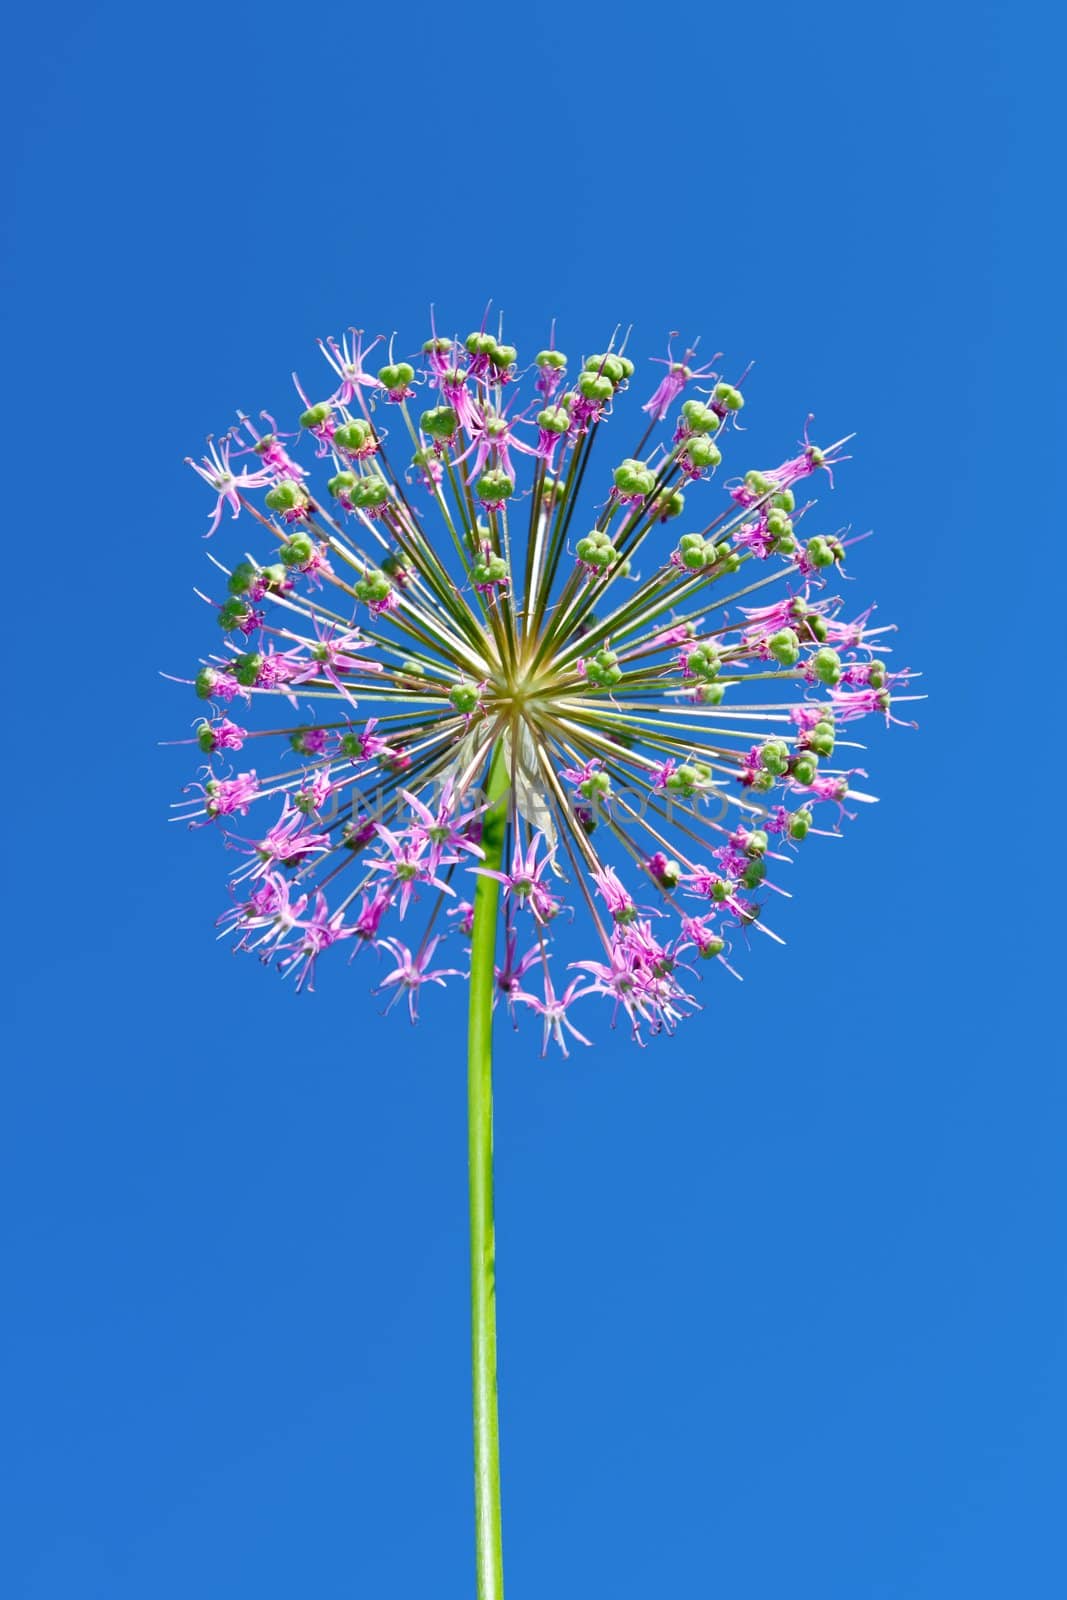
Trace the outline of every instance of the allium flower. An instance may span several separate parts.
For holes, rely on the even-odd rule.
[[[605,456],[610,423],[634,377],[633,363],[615,347],[584,359],[572,388],[562,389],[569,360],[551,341],[533,365],[540,445],[515,435],[516,351],[482,327],[463,340],[432,334],[419,361],[363,370],[375,343],[357,332],[323,341],[330,399],[305,405],[293,434],[263,433],[246,416],[193,467],[215,491],[211,533],[226,506],[256,528],[258,549],[221,568],[223,588],[213,596],[225,640],[194,679],[210,711],[195,739],[211,763],[188,792],[192,823],[255,815],[243,874],[291,885],[284,930],[268,940],[282,967],[308,981],[320,953],[353,937],[392,953],[412,996],[439,905],[486,876],[500,883],[506,938],[533,937],[545,1000],[513,994],[550,1021],[544,1037],[562,1043],[566,1006],[598,993],[627,1015],[635,1036],[670,1029],[697,1006],[685,951],[720,963],[750,929],[765,930],[766,848],[732,849],[737,832],[790,845],[839,824],[852,802],[868,800],[858,767],[834,762],[842,727],[868,715],[891,723],[912,674],[886,665],[888,629],[845,607],[843,577],[849,541],[820,525],[814,498],[798,509],[796,487],[828,482],[844,442],[822,449],[809,440],[775,466],[752,468],[732,427],[744,397],[711,366],[654,357],[667,371],[642,407],[652,424]],[[414,510],[378,419],[383,405],[400,414],[424,468],[433,504]],[[569,904],[593,946],[548,950],[543,927]],[[504,861],[482,860],[482,819],[487,803],[506,807]],[[249,948],[265,914],[255,898],[225,913],[222,925]],[[688,505],[725,456],[735,457],[725,507]],[[428,930],[409,966],[393,931],[420,909]],[[251,739],[262,740],[255,771],[234,772],[226,760]],[[254,728],[257,701],[278,703],[265,733]],[[581,984],[550,976],[550,961],[586,975]],[[240,727],[224,714],[236,695],[249,703]],[[313,439],[306,465],[281,439]],[[474,916],[452,916],[451,940],[462,940]],[[254,471],[230,465],[233,452],[258,456]],[[426,391],[421,416],[408,413],[417,385]]]
[[[625,413],[636,366],[615,343],[574,363],[550,341],[533,359],[524,407],[518,351],[482,325],[463,339],[442,335],[433,321],[420,355],[364,369],[378,342],[356,331],[320,344],[330,369],[310,391],[293,375],[302,406],[292,433],[262,432],[246,415],[193,467],[213,491],[209,534],[229,507],[253,548],[215,559],[211,600],[222,636],[190,680],[206,710],[190,741],[207,761],[181,809],[193,827],[216,823],[242,860],[221,931],[310,990],[322,965],[378,955],[377,995],[417,1019],[423,989],[470,981],[468,1073],[479,1595],[498,1600],[502,1576],[496,1436],[491,1051],[494,1009],[539,1026],[542,1050],[589,1044],[587,1015],[599,1002],[637,1038],[671,1033],[697,1009],[698,976],[729,974],[754,931],[782,942],[770,912],[802,840],[837,829],[869,795],[853,732],[859,719],[896,724],[913,674],[888,664],[890,629],[844,599],[851,538],[825,524],[818,500],[847,441],[820,448],[808,434],[776,464],[754,467],[737,423],[746,371],[731,380],[668,349],[663,377]],[[729,473],[717,505],[710,480]],[[395,458],[405,434],[415,455]]]

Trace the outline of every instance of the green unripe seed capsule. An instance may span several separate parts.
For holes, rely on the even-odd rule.
[[[624,359],[612,354],[603,354],[588,357],[584,363],[584,371],[600,375],[607,379],[613,387],[621,383],[627,374],[625,368]]]
[[[603,403],[611,399],[614,391],[611,379],[604,375],[600,375],[591,371],[583,371],[578,378],[577,387],[584,398],[597,402]]]
[[[388,364],[380,368],[377,375],[380,383],[389,391],[398,391],[406,389],[414,377],[414,368],[408,363],[402,362],[394,364]]]
[[[800,840],[805,838],[810,830],[811,824],[811,813],[805,810],[800,810],[793,814],[788,825],[788,832],[791,839]]]
[[[349,497],[357,482],[356,474],[346,469],[328,478],[326,486],[329,494],[335,498],[343,496]]]
[[[372,439],[372,429],[364,419],[355,419],[338,425],[334,432],[334,443],[343,450],[355,453],[365,450]]]
[[[738,389],[724,382],[716,384],[713,397],[715,401],[729,411],[738,411],[744,406],[744,397]]]
[[[350,493],[351,504],[361,509],[376,509],[385,503],[390,497],[389,485],[382,479],[376,477],[360,478]]]
[[[308,429],[318,426],[328,420],[332,412],[331,403],[324,401],[312,405],[300,415],[299,422],[301,427]]]
[[[491,356],[496,347],[496,340],[492,335],[481,331],[469,333],[465,341],[465,347],[470,354],[477,355]]]
[[[229,592],[234,595],[241,595],[246,593],[259,575],[258,569],[253,563],[246,561],[238,564],[234,569],[228,581]]]
[[[250,608],[242,598],[235,597],[226,601],[219,609],[217,621],[223,630],[229,632],[237,628],[249,618],[251,614]]]
[[[471,714],[477,709],[480,699],[479,690],[476,684],[468,682],[462,682],[454,685],[449,692],[449,700],[453,707],[462,714]]]
[[[797,634],[791,629],[783,629],[773,635],[767,642],[770,653],[782,666],[790,668],[796,665],[800,655],[800,646]]]
[[[264,658],[259,652],[249,652],[236,657],[233,664],[233,671],[238,683],[243,687],[254,687],[263,665]]]
[[[689,440],[685,448],[685,454],[695,469],[704,470],[717,467],[723,458],[721,452],[713,441],[705,436],[697,435]]]
[[[561,371],[565,368],[567,359],[562,352],[555,350],[541,350],[535,358],[535,364],[540,368],[545,368],[556,371]]]
[[[476,491],[480,499],[487,505],[509,499],[513,492],[513,485],[506,473],[498,469],[492,469],[482,474],[476,483]]]
[[[548,432],[562,435],[569,429],[571,420],[569,413],[561,404],[547,407],[538,413],[536,420],[539,427]]]
[[[420,419],[420,426],[427,435],[436,440],[447,441],[454,437],[458,427],[458,418],[454,408],[447,406],[437,406],[423,412]]]
[[[644,462],[633,458],[627,458],[614,471],[613,477],[616,489],[622,494],[647,496],[652,490],[655,483],[655,475]]]
[[[272,487],[265,495],[265,503],[269,509],[283,512],[295,509],[304,498],[304,493],[297,485],[289,481],[285,481]]]
[[[310,536],[305,533],[297,532],[281,548],[279,553],[282,563],[288,568],[304,566],[312,560],[316,548]]]
[[[681,411],[685,423],[694,434],[702,435],[716,433],[721,425],[721,418],[709,407],[696,399],[689,399],[682,404]]]
[[[812,664],[817,678],[823,683],[832,687],[837,685],[840,681],[842,673],[840,658],[836,651],[828,647],[822,647],[817,651],[812,659]]]
[[[490,359],[493,365],[503,370],[515,364],[518,358],[518,352],[516,347],[509,345],[497,345],[490,353]]]
[[[828,541],[823,536],[817,536],[809,540],[806,548],[808,558],[814,567],[821,569],[834,565],[834,554]]]
[[[798,783],[809,786],[815,779],[818,768],[818,757],[813,753],[809,752],[796,757],[792,766],[792,774]]]

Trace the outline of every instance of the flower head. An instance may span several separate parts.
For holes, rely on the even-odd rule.
[[[253,891],[223,914],[222,929],[311,988],[320,959],[341,943],[391,958],[378,991],[416,1017],[421,990],[465,975],[477,879],[497,883],[504,937],[496,988],[514,1015],[537,1013],[546,1045],[586,1040],[571,1020],[571,1007],[601,997],[637,1036],[671,1031],[696,1008],[695,977],[718,972],[750,928],[776,935],[764,910],[804,838],[837,830],[867,793],[852,757],[855,722],[898,723],[911,675],[886,663],[892,631],[838,598],[852,541],[824,525],[815,499],[799,506],[795,491],[829,488],[844,442],[821,448],[808,435],[775,466],[754,469],[741,453],[741,384],[670,350],[651,398],[628,397],[635,364],[616,344],[572,363],[551,337],[535,358],[524,410],[518,352],[484,322],[465,338],[432,329],[420,355],[366,370],[376,343],[355,330],[320,345],[329,367],[317,399],[297,381],[302,408],[284,434],[265,411],[263,428],[245,415],[193,467],[215,495],[209,532],[244,509],[256,548],[219,563],[212,600],[222,639],[192,679],[206,712],[193,739],[210,764],[182,807],[194,826],[216,821],[247,862],[238,875]],[[504,771],[507,842],[503,857],[483,858],[489,770]],[[414,441],[418,510],[405,490],[407,463],[391,460],[396,433]],[[256,767],[234,773],[226,761],[255,739]],[[715,505],[709,483],[729,456],[726,502]],[[456,956],[436,961],[443,938]]]

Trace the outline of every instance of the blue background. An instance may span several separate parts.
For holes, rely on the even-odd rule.
[[[670,327],[756,365],[745,422],[760,465],[788,452],[810,407],[822,438],[859,430],[834,506],[880,535],[856,552],[857,595],[901,623],[900,657],[925,670],[921,731],[875,735],[870,764],[879,795],[839,846],[812,844],[795,870],[784,952],[764,942],[675,1042],[637,1051],[620,1034],[566,1062],[537,1058],[533,1030],[502,1055],[497,1111],[506,1571],[511,1600],[592,1595],[1040,1600],[1063,1592],[1065,1350],[1062,1025],[1049,1006],[1060,913],[1062,682],[1062,339],[1058,49],[1035,8],[898,4],[698,8],[193,4],[27,7],[13,28],[3,104],[5,383],[8,1027],[0,1142],[5,1490],[0,1582],[11,1600],[471,1595],[462,993],[440,999],[419,1031],[378,1013],[359,968],[328,967],[310,999],[213,943],[226,866],[214,843],[164,821],[190,762],[155,741],[183,736],[194,709],[156,673],[186,670],[208,640],[199,602],[207,494],[180,461],[239,407],[289,406],[289,368],[315,369],[314,337],[360,322],[422,340],[430,300],[463,332],[492,294],[526,353],[556,313],[565,349],[601,347],[616,319],[635,321],[637,351],[657,355]]]

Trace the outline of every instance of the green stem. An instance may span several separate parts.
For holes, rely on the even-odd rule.
[[[468,1047],[468,1093],[473,1399],[477,1590],[478,1600],[502,1600],[503,1593],[497,1388],[492,1100],[492,1033],[495,980],[494,965],[500,883],[495,879],[479,875],[475,891],[471,959]],[[490,765],[487,795],[492,807],[484,814],[481,844],[487,869],[500,870],[506,831],[508,776],[502,745],[498,743]]]

